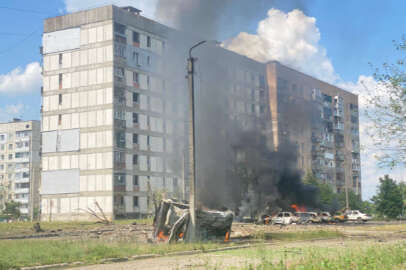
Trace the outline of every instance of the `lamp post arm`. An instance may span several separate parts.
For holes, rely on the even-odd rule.
[[[207,42],[208,41],[204,40],[196,44],[189,49],[189,57],[192,58],[192,50],[201,45]]]

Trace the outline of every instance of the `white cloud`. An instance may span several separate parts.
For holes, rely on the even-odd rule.
[[[331,83],[335,82],[339,77],[335,72],[332,64],[330,60],[327,56],[326,50],[319,44],[320,38],[320,32],[316,24],[316,19],[305,15],[302,11],[296,9],[288,13],[275,9],[268,10],[268,17],[259,22],[256,35],[243,32],[236,37],[225,42],[225,47],[231,50],[261,62],[266,62],[275,60],[313,76]]]
[[[65,4],[65,8],[67,12],[75,12],[81,10],[89,9],[97,7],[109,5],[124,6],[132,6],[141,10],[143,15],[149,18],[153,18],[155,13],[156,5],[158,0],[140,0],[136,1],[132,0],[64,0]]]
[[[23,69],[20,67],[18,67],[6,74],[0,74],[0,93],[15,94],[20,93],[24,93],[32,91],[38,91],[42,83],[41,68],[40,64],[38,62],[34,62],[29,64]]]
[[[12,120],[12,118],[17,118],[21,117],[26,109],[26,106],[20,103],[21,104],[15,104],[7,105],[3,108],[0,108],[0,122],[6,122]]]

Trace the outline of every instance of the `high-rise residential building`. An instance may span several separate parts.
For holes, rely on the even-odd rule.
[[[360,153],[359,128],[358,96],[339,88],[287,67],[277,62],[269,62],[267,66],[267,76],[270,94],[270,103],[274,141],[276,147],[284,140],[289,140],[297,144],[298,154],[298,167],[305,173],[311,172],[319,179],[332,185],[335,191],[344,192],[346,186],[357,194],[361,194]]]
[[[11,122],[5,123],[0,123],[0,209],[3,209],[5,202],[13,201],[20,203],[20,211],[22,215],[28,218],[32,218],[39,213],[39,195],[40,173],[40,121],[22,121],[19,119],[15,119]]]
[[[45,19],[42,50],[43,58],[42,162],[41,211],[43,220],[90,219],[89,209],[111,218],[141,216],[153,212],[155,200],[163,195],[186,199],[188,194],[187,176],[188,160],[187,150],[188,94],[186,76],[186,59],[189,48],[200,40],[169,28],[140,15],[141,11],[131,7],[106,6],[52,18]],[[360,192],[360,179],[355,177],[360,154],[354,151],[359,144],[356,96],[276,63],[263,64],[219,47],[202,47],[194,50],[199,66],[196,72],[197,140],[198,178],[228,177],[222,165],[229,160],[221,146],[229,143],[235,127],[223,125],[224,121],[235,121],[240,130],[261,130],[269,140],[269,146],[277,148],[282,139],[288,138],[297,143],[299,154],[298,167],[305,171],[312,171],[320,178],[331,183],[339,192],[348,177],[354,177],[354,190]],[[304,105],[300,116],[290,113],[284,102],[294,100]],[[332,99],[328,107],[323,100],[323,93]],[[345,162],[339,162],[343,156],[350,159]],[[347,107],[351,103],[351,112]]]

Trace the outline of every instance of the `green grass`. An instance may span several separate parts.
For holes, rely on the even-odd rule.
[[[269,240],[282,241],[291,241],[304,240],[321,239],[319,238],[326,239],[345,237],[343,233],[339,231],[325,230],[319,230],[317,231],[310,231],[288,232],[263,232],[263,231],[255,233],[253,237],[257,239],[269,241]]]
[[[77,230],[90,230],[104,226],[103,224],[94,222],[41,222],[40,225],[43,230],[47,232],[62,230],[62,231]],[[35,222],[15,222],[11,223],[0,223],[0,237],[14,236],[21,235],[34,234],[33,227]],[[112,223],[120,225],[129,225],[135,222],[138,224],[148,225],[152,225],[152,219],[127,219],[123,220],[116,220]]]
[[[354,269],[376,270],[395,269],[406,269],[406,243],[386,244],[379,244],[375,243],[368,245],[362,244],[338,247],[330,247],[326,246],[320,247],[316,247],[273,249],[263,247],[241,251],[234,251],[224,252],[225,256],[243,256],[247,259],[247,263],[243,266],[220,267],[219,265],[212,267],[207,267],[207,269],[219,269],[272,270],[287,270],[317,270],[321,269],[325,270]]]
[[[0,241],[0,270],[28,266],[44,265],[60,263],[80,261],[89,264],[94,264],[99,262],[105,258],[121,258],[135,255],[156,254],[165,254],[173,252],[191,250],[200,250],[202,251],[215,248],[234,245],[231,243],[225,244],[221,243],[175,244],[171,245],[165,244],[142,244],[129,240],[128,241],[112,242],[105,240],[73,240],[69,241],[65,240],[44,240],[6,240]]]

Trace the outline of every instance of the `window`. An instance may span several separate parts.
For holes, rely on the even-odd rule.
[[[178,180],[179,179],[175,178],[173,180],[173,186],[176,187],[178,186]]]
[[[59,74],[59,89],[62,89],[62,74]]]
[[[135,52],[133,52],[133,62],[134,60],[136,64],[139,65],[139,53]]]
[[[0,160],[4,160],[4,155],[0,155]]]
[[[118,23],[114,23],[114,31],[117,33],[125,35],[125,31],[126,29],[125,25],[120,24]]]
[[[133,93],[133,103],[138,103],[139,101],[139,94],[137,93]]]
[[[59,65],[62,65],[62,58],[63,60],[62,54],[59,54]]]
[[[62,123],[62,116],[60,113],[58,116],[58,125],[61,125]]]
[[[5,150],[5,145],[3,144],[0,145],[0,150],[3,151]]]
[[[58,97],[59,105],[62,105],[62,94],[59,94]]]
[[[139,73],[135,72],[133,72],[133,85],[135,88],[139,88]]]
[[[134,175],[133,178],[133,186],[139,186],[139,179],[138,175]]]
[[[138,114],[137,113],[133,113],[133,124],[138,124]]]
[[[147,47],[150,48],[151,48],[151,37],[149,36],[147,36]]]
[[[8,149],[11,150],[13,149],[13,144],[9,144]]]
[[[126,175],[124,174],[114,174],[114,185],[117,186],[122,186],[124,185],[125,187],[126,183],[125,184]]]
[[[121,148],[125,148],[126,144],[125,137],[125,133],[123,132],[117,132],[116,135],[116,146]]]
[[[115,35],[115,41],[119,43],[126,44],[127,42],[127,41],[126,37],[124,37],[120,35]]]
[[[15,186],[16,190],[17,189],[29,188],[29,183],[16,183]]]
[[[133,34],[133,46],[138,47],[140,46],[140,35],[139,33],[134,31]]]
[[[151,57],[149,56],[147,56],[147,65],[150,66],[151,64]]]
[[[0,140],[5,140],[5,135],[3,134],[0,135]]]
[[[133,134],[133,144],[138,144],[138,134]]]
[[[138,155],[133,155],[133,165],[137,165],[138,163]]]
[[[133,205],[134,207],[138,207],[138,198],[139,197],[135,196],[133,198]]]
[[[0,166],[0,170],[3,171],[4,169],[4,165],[2,163]]]
[[[115,67],[114,71],[114,75],[119,78],[122,79],[123,79],[125,75],[124,68],[120,67]]]

